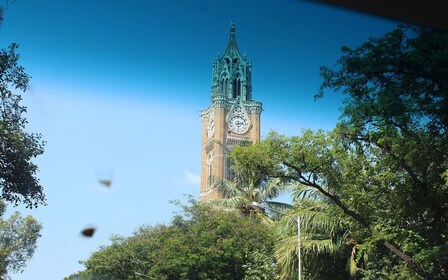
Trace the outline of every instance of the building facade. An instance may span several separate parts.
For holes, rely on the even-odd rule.
[[[207,201],[222,198],[222,195],[212,182],[217,178],[231,179],[230,160],[226,158],[226,153],[236,145],[240,145],[258,142],[260,141],[260,116],[262,109],[262,103],[252,99],[252,85],[251,81],[252,71],[252,62],[247,59],[245,54],[241,55],[237,44],[235,32],[235,26],[232,22],[230,29],[230,37],[224,54],[215,58],[212,64],[212,74],[211,103],[209,107],[201,112],[202,126],[202,147],[201,170],[200,201]]]

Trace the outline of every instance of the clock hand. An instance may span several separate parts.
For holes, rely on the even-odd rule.
[[[243,123],[240,121],[239,120],[236,124],[238,129],[239,127],[240,129],[240,127]]]

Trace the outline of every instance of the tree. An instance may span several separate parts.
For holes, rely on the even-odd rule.
[[[36,246],[37,239],[40,237],[40,232],[43,226],[38,222],[31,215],[24,218],[16,211],[8,220],[0,219],[0,280],[9,272],[20,272],[24,270],[27,261],[33,256]],[[6,212],[6,206],[4,202],[0,200],[0,218]]]
[[[448,240],[448,216],[446,210],[448,206],[448,192],[443,174],[447,170],[448,138],[448,33],[426,28],[411,28],[402,26],[378,39],[373,39],[356,49],[343,48],[344,54],[338,62],[340,68],[333,70],[323,67],[321,73],[324,80],[321,90],[320,97],[325,88],[340,90],[347,95],[341,121],[337,131],[349,141],[369,147],[377,152],[378,156],[391,170],[400,176],[394,184],[389,186],[388,194],[394,203],[387,206],[389,210],[402,209],[400,215],[388,215],[383,223],[390,227],[388,235],[402,235],[404,230],[409,239],[411,236],[420,239],[411,251],[419,259],[434,278],[448,278],[448,260],[446,255]]]
[[[356,275],[365,279],[391,278],[404,279],[414,279],[418,276],[425,279],[446,279],[448,275],[448,191],[447,187],[448,121],[448,33],[422,28],[411,28],[402,26],[378,39],[372,39],[356,49],[342,48],[343,54],[334,69],[322,67],[321,74],[324,79],[321,90],[315,98],[322,98],[326,89],[340,90],[346,95],[341,120],[334,131],[328,133],[321,131],[304,131],[301,136],[287,137],[272,133],[262,142],[253,146],[235,148],[234,152],[243,166],[270,177],[315,189],[340,210],[340,217],[350,223],[351,232],[350,241],[355,244],[352,259],[357,262]],[[369,259],[368,263],[362,263],[361,259]]]
[[[212,205],[220,206],[228,210],[235,210],[243,215],[262,214],[267,217],[269,213],[270,218],[276,218],[279,212],[292,206],[289,204],[273,200],[288,188],[277,180],[272,180],[258,173],[253,170],[249,170],[239,165],[237,158],[232,153],[228,155],[233,163],[231,167],[233,176],[232,180],[216,177],[212,178],[212,186],[219,189],[223,195],[222,199],[213,200],[209,202]],[[254,203],[265,207],[254,206]],[[264,220],[269,222],[269,218]]]
[[[252,277],[266,271],[274,273],[275,267],[272,255],[272,237],[268,229],[257,217],[247,218],[231,212],[219,212],[208,205],[202,204],[198,205],[194,201],[193,205],[183,207],[186,211],[181,215],[175,216],[171,225],[142,226],[131,237],[113,237],[111,245],[102,247],[99,251],[93,253],[89,259],[83,262],[86,267],[85,271],[72,275],[68,279],[112,279],[245,279],[257,279]],[[254,254],[258,254],[257,259],[253,259]]]
[[[41,135],[33,133],[26,133],[25,128],[27,121],[23,116],[27,109],[20,102],[22,98],[18,91],[24,92],[28,89],[28,85],[30,78],[25,72],[24,68],[18,64],[19,55],[16,51],[19,45],[13,44],[6,50],[2,49],[0,52],[0,178],[1,198],[17,205],[22,202],[28,207],[32,208],[45,203],[45,198],[42,187],[36,177],[37,167],[32,161],[34,158],[43,153],[43,147],[44,143],[41,139]]]
[[[243,266],[245,273],[243,280],[276,280],[280,279],[280,275],[278,275],[277,270],[277,265],[271,253],[265,249],[263,250],[257,249],[247,253],[248,260]]]
[[[296,206],[282,213],[281,219],[274,224],[274,255],[279,266],[282,279],[292,279],[297,275],[298,255],[298,234],[297,217],[300,217],[301,229],[301,249],[302,267],[302,271],[306,279],[347,279],[349,275],[345,268],[349,257],[349,246],[346,242],[350,233],[350,224],[340,218],[340,211],[329,202],[317,191],[305,186],[300,187],[296,186],[298,190],[293,193],[294,198],[293,203]]]
[[[337,278],[336,274],[341,274],[341,279],[345,279],[348,275],[343,271],[348,257],[339,262],[339,266],[335,265],[335,256],[341,257],[337,254],[343,246],[343,237],[347,232],[340,220],[327,210],[331,207],[319,193],[309,188],[304,187],[300,188],[295,187],[295,201],[301,203],[299,207],[291,208],[291,204],[274,201],[280,193],[290,189],[278,179],[270,179],[263,174],[252,169],[248,169],[239,164],[238,155],[230,152],[229,156],[233,163],[232,168],[234,176],[233,181],[220,178],[214,178],[214,186],[219,188],[224,197],[223,199],[215,200],[208,202],[212,205],[223,207],[226,211],[233,210],[246,216],[259,215],[274,234],[275,239],[274,254],[277,258],[278,268],[281,272],[281,278],[286,279],[296,273],[297,265],[297,227],[296,220],[297,216],[301,217],[302,224],[306,225],[302,231],[302,249],[307,261],[312,259],[314,266],[307,266],[308,273],[307,279]],[[262,260],[263,256],[256,251],[253,256],[254,260]],[[264,274],[256,269],[250,269],[254,273]],[[332,262],[331,268],[321,263],[327,263]],[[331,257],[327,257],[330,252]]]

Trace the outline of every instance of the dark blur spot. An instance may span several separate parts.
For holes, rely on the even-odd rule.
[[[107,187],[110,187],[112,182],[111,180],[106,180],[107,179],[103,180],[99,180],[99,183]]]
[[[83,232],[81,232],[83,236],[88,237],[92,237],[95,231],[95,228],[91,227],[93,228],[87,228],[83,230],[81,231]]]

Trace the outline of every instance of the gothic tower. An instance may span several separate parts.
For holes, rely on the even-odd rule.
[[[260,142],[260,114],[262,110],[262,104],[252,99],[252,87],[251,83],[252,63],[248,61],[245,54],[241,55],[237,44],[235,32],[235,25],[231,22],[230,35],[226,50],[222,56],[218,55],[213,61],[212,70],[211,105],[201,112],[202,124],[202,149],[201,172],[200,201],[207,201],[222,198],[222,194],[217,189],[213,187],[212,178],[220,178],[231,179],[230,162],[226,157],[226,152],[236,145]]]

